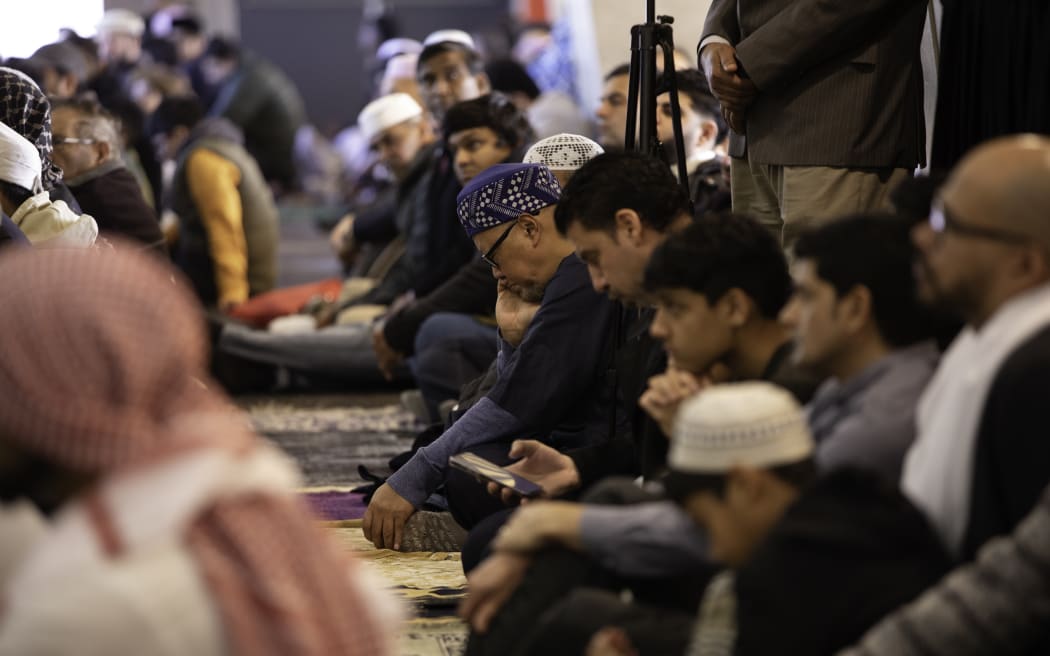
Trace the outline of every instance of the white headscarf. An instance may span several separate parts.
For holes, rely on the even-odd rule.
[[[0,122],[0,180],[17,185],[36,194],[42,190],[41,177],[41,161],[36,146],[6,124]]]

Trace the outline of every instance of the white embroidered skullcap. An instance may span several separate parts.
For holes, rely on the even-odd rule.
[[[800,462],[813,455],[814,443],[802,409],[792,395],[782,388],[767,382],[742,382],[714,386],[684,402],[675,419],[668,463],[671,474],[722,474],[739,465],[766,468]]]
[[[41,161],[36,146],[4,123],[0,123],[0,180],[19,186],[36,194],[42,190],[41,179]]]
[[[97,24],[96,29],[99,34],[106,33],[122,33],[137,37],[141,37],[145,30],[145,22],[143,18],[135,12],[125,9],[112,9],[105,12],[100,22]]]
[[[525,154],[522,162],[543,164],[552,170],[565,171],[576,171],[593,158],[604,153],[604,149],[596,142],[584,136],[566,133],[561,133],[541,140],[532,146]]]
[[[415,79],[418,62],[418,54],[403,54],[395,56],[388,60],[383,75],[383,81],[387,82],[398,79],[409,78]]]
[[[477,50],[476,44],[473,38],[465,31],[453,29],[446,29],[433,32],[426,37],[423,42],[424,48],[441,43],[453,43],[461,45],[473,51]]]
[[[423,46],[420,42],[413,39],[405,38],[391,38],[383,42],[378,48],[376,52],[376,59],[382,62],[386,62],[399,55],[410,54],[418,54],[422,51]]]
[[[403,93],[393,93],[379,98],[368,104],[360,113],[358,117],[358,126],[363,136],[370,142],[382,132],[394,126],[422,115],[422,108],[410,95]]]

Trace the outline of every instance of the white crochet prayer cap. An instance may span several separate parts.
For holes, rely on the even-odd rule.
[[[423,46],[420,42],[413,39],[405,38],[391,38],[383,42],[378,48],[376,52],[376,59],[382,62],[385,62],[396,56],[406,54],[418,54],[422,51]]]
[[[108,33],[122,33],[137,37],[141,37],[145,30],[145,21],[141,16],[132,11],[124,9],[112,9],[105,12],[96,29],[99,34]]]
[[[465,31],[452,29],[446,29],[433,32],[424,39],[423,44],[424,48],[441,43],[455,43],[463,46],[471,50],[477,51],[476,43],[473,38]]]
[[[382,132],[394,126],[422,115],[422,108],[410,95],[403,93],[393,93],[379,98],[368,104],[360,113],[358,117],[358,126],[363,136],[370,142]]]
[[[781,387],[765,382],[745,382],[719,385],[709,388],[683,403],[674,421],[673,438],[668,457],[668,466],[674,472],[685,474],[724,474],[736,465],[767,468],[800,462],[813,455],[814,443],[802,409],[792,395]]]
[[[541,140],[532,146],[526,153],[523,159],[523,163],[536,163],[546,165],[550,170],[567,171],[577,170],[593,158],[604,153],[604,149],[596,142],[584,136],[566,133],[561,133]]]
[[[386,65],[383,76],[383,81],[389,81],[406,78],[410,78],[415,79],[418,62],[418,54],[402,54],[389,59]]]
[[[0,123],[0,180],[19,186],[35,194],[41,191],[41,161],[36,146],[4,123]]]

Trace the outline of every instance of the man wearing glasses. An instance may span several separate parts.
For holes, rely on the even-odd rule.
[[[102,234],[118,235],[134,240],[145,248],[151,248],[163,254],[167,250],[156,213],[146,201],[136,180],[122,162],[120,139],[115,120],[97,101],[90,99],[62,99],[52,101],[53,159],[62,168],[66,182],[83,211],[95,217]]]
[[[915,227],[913,237],[921,256],[915,266],[921,299],[957,314],[967,325],[951,346],[920,401],[917,416],[917,439],[907,455],[902,480],[903,490],[924,510],[953,554],[964,561],[972,560],[980,546],[993,536],[1009,533],[1032,508],[1050,479],[1050,443],[1047,418],[1050,396],[1050,140],[1032,135],[1001,138],[979,147],[957,166],[934,202],[928,223]]]
[[[506,454],[513,439],[534,438],[562,450],[607,439],[613,406],[612,381],[605,379],[613,349],[612,332],[615,304],[592,288],[586,265],[575,256],[574,246],[557,231],[553,214],[561,189],[549,168],[538,164],[506,164],[494,166],[472,180],[457,197],[460,221],[490,267],[499,285],[527,301],[540,303],[517,348],[501,337],[497,363],[497,384],[434,442],[418,451],[374,495],[363,522],[364,535],[380,548],[401,548],[404,524],[444,482],[450,456],[470,450],[498,464],[508,463]],[[458,498],[449,493],[449,507],[458,522],[469,525],[503,505],[478,484],[475,498]]]

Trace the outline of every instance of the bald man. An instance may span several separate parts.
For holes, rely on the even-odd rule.
[[[973,559],[979,547],[993,536],[1009,533],[1031,509],[1050,480],[1050,252],[1050,139],[1028,135],[997,139],[977,148],[957,166],[933,203],[928,223],[917,226],[912,235],[920,253],[916,268],[921,299],[954,312],[967,323],[948,351],[920,401],[917,420],[918,436],[906,459],[902,487],[928,516],[951,551],[965,561]]]

